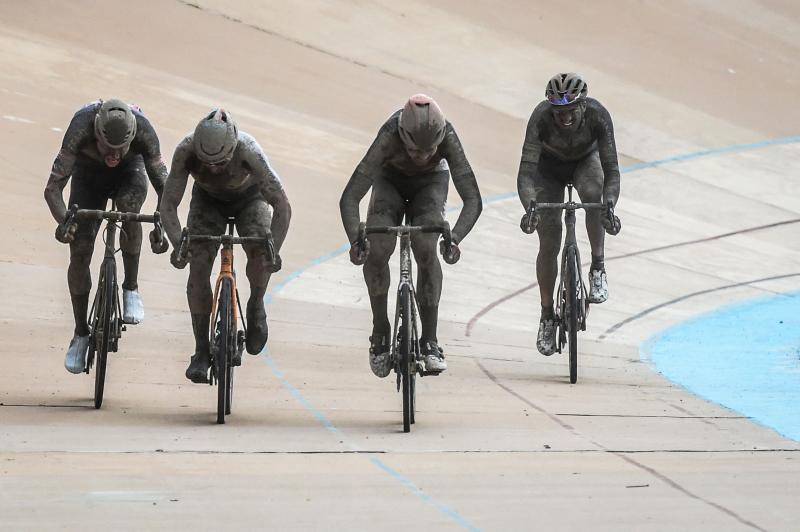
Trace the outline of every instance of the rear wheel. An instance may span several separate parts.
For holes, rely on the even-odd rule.
[[[100,281],[97,289],[100,295],[100,299],[92,328],[93,345],[89,348],[95,350],[95,382],[94,405],[96,409],[101,408],[104,395],[104,388],[108,353],[116,331],[117,320],[115,295],[116,275],[116,265],[114,259],[108,259],[103,262],[101,269]]]
[[[416,365],[412,335],[413,327],[411,309],[411,296],[409,287],[405,285],[400,290],[400,338],[399,347],[403,404],[403,428],[405,433],[410,432],[410,427],[414,419],[414,396]]]
[[[216,319],[215,334],[210,344],[214,350],[214,360],[218,394],[217,415],[217,424],[225,424],[225,415],[230,413],[230,402],[232,391],[232,374],[233,370],[230,363],[232,344],[230,340],[232,327],[233,329],[231,298],[232,289],[230,279],[223,279],[220,287]]]
[[[571,247],[567,249],[566,287],[567,295],[567,316],[569,359],[570,383],[575,384],[577,381],[578,372],[577,349],[577,334],[580,322],[579,318],[578,281],[579,269],[578,271],[577,257],[575,249]]]

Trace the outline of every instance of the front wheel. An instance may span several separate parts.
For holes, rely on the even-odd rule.
[[[399,352],[399,361],[401,373],[403,404],[403,429],[406,433],[410,432],[411,425],[414,421],[414,401],[416,366],[416,359],[413,342],[413,328],[411,308],[411,295],[409,286],[405,285],[400,289],[400,299]]]
[[[217,408],[217,424],[225,424],[225,414],[230,414],[230,409],[232,394],[233,369],[229,362],[232,356],[231,349],[236,347],[230,341],[231,332],[234,326],[231,301],[232,288],[230,279],[224,278],[221,283],[217,305],[217,312],[214,330],[210,344],[214,352],[214,368],[216,376],[218,397]]]
[[[104,260],[97,289],[100,298],[92,326],[92,335],[93,345],[89,348],[95,350],[95,382],[94,405],[96,409],[101,408],[104,396],[104,388],[108,353],[116,332],[117,309],[115,296],[116,276],[116,263],[112,260]]]
[[[571,247],[567,249],[566,280],[565,281],[567,301],[566,301],[569,355],[570,384],[575,384],[577,381],[578,371],[577,348],[577,336],[580,320],[579,312],[580,314],[578,295],[579,285],[578,281],[579,271],[576,250]]]

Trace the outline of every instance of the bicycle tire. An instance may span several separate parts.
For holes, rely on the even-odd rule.
[[[567,249],[566,287],[567,293],[567,304],[569,361],[570,383],[576,384],[578,376],[577,343],[577,335],[579,326],[579,322],[578,279],[579,271],[576,250],[571,247]]]
[[[232,383],[229,377],[232,370],[229,363],[231,354],[229,351],[231,347],[229,338],[232,322],[231,294],[232,290],[230,279],[224,278],[221,283],[217,305],[217,317],[214,337],[211,344],[216,350],[214,360],[216,373],[218,398],[217,403],[217,424],[225,424],[225,416],[229,411],[228,399],[231,393],[230,387]]]
[[[413,326],[412,321],[410,288],[404,284],[399,294],[401,315],[400,320],[399,343],[403,404],[403,429],[405,433],[410,432],[411,424],[414,417],[413,409],[414,405],[413,395],[414,391],[414,382],[416,370],[415,366],[416,362],[413,350],[412,339]]]
[[[101,269],[101,274],[97,289],[101,295],[101,301],[92,328],[92,334],[95,345],[95,381],[94,404],[95,409],[100,409],[103,403],[108,353],[114,331],[116,315],[115,293],[116,277],[116,262],[112,259],[105,259]]]

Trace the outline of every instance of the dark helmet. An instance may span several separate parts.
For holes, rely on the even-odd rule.
[[[231,160],[238,142],[238,130],[232,115],[223,109],[219,108],[214,110],[199,122],[194,132],[193,141],[196,155],[201,162],[211,165],[225,164]]]
[[[588,92],[588,85],[579,74],[573,73],[561,73],[550,79],[547,85],[545,93],[546,98],[552,105],[561,106],[570,104],[586,97]]]
[[[110,148],[117,149],[129,146],[136,134],[137,125],[136,118],[128,104],[118,99],[111,99],[102,103],[95,117],[94,127],[97,139]]]
[[[424,151],[428,151],[439,145],[445,136],[446,121],[444,115],[436,102],[431,98],[423,94],[417,94],[410,97],[399,116],[399,134],[406,146]]]

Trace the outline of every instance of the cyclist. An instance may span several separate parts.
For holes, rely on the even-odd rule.
[[[617,203],[620,190],[620,176],[612,121],[609,113],[601,103],[587,96],[588,86],[579,74],[561,73],[550,79],[545,92],[546,99],[535,108],[528,123],[517,181],[519,198],[526,210],[533,199],[539,202],[563,202],[566,183],[573,182],[582,202],[610,201],[613,207]],[[557,259],[561,242],[562,225],[560,212],[548,211],[539,214],[532,224],[528,224],[527,216],[522,216],[521,229],[528,234],[538,229],[540,246],[536,264],[537,279],[539,283],[542,309],[536,347],[544,355],[552,355],[556,349],[553,295],[558,268]],[[603,303],[608,297],[608,287],[604,263],[604,233],[617,234],[620,228],[619,218],[602,211],[592,210],[586,212],[586,226],[591,246],[592,260],[589,275],[589,303]]]
[[[75,323],[74,334],[66,354],[65,366],[72,373],[84,372],[89,340],[87,313],[91,284],[90,265],[100,221],[75,223],[67,220],[67,208],[63,200],[63,189],[72,177],[69,204],[85,209],[105,209],[108,199],[114,199],[118,211],[139,212],[147,194],[147,177],[160,199],[167,171],[160,152],[159,140],[151,124],[138,107],[116,99],[106,101],[98,100],[85,105],[75,113],[64,136],[61,148],[54,161],[44,196],[53,217],[58,224],[55,233],[56,240],[70,245],[70,261],[67,276]],[[143,320],[144,310],[137,283],[142,231],[140,222],[124,222],[120,239],[124,267],[123,296],[123,322],[135,325]],[[160,254],[167,250],[168,243],[153,230],[150,235],[152,250]]]
[[[280,250],[288,230],[291,214],[290,204],[278,176],[271,167],[265,154],[254,138],[238,129],[231,114],[223,109],[215,109],[200,121],[194,132],[183,139],[176,148],[165,190],[162,207],[162,219],[165,230],[174,248],[171,258],[172,265],[180,269],[190,264],[187,293],[195,342],[195,352],[186,371],[186,377],[196,383],[206,382],[209,364],[209,332],[212,297],[210,275],[218,246],[214,244],[192,244],[188,258],[178,254],[182,228],[177,213],[177,208],[185,192],[189,174],[195,178],[187,223],[190,234],[222,235],[225,231],[228,218],[234,217],[238,235],[264,237],[271,229],[276,251]],[[274,265],[268,266],[266,247],[261,245],[244,245],[247,258],[246,274],[249,281],[251,294],[247,304],[247,330],[246,347],[249,354],[257,354],[264,348],[268,335],[264,298],[270,274],[281,268],[277,257]]]
[[[402,109],[392,114],[380,129],[377,136],[351,177],[341,197],[340,207],[343,224],[351,245],[350,260],[357,265],[365,264],[363,270],[373,314],[373,329],[370,338],[369,360],[372,371],[377,377],[386,377],[392,369],[389,355],[391,330],[387,312],[387,305],[390,274],[388,262],[396,244],[396,238],[391,235],[371,235],[368,249],[362,249],[358,242],[359,202],[372,187],[372,194],[367,215],[367,225],[399,225],[405,213],[414,225],[443,223],[450,175],[464,205],[452,233],[453,243],[451,249],[444,249],[444,241],[439,248],[446,262],[453,264],[460,258],[459,244],[469,232],[482,212],[482,202],[478,185],[453,126],[445,118],[436,102],[426,95],[418,94],[411,97]],[[436,252],[437,235],[432,234],[415,234],[412,239],[412,249],[419,268],[417,293],[422,326],[420,342],[427,371],[440,372],[447,368],[443,351],[438,345],[437,333],[438,307],[442,285],[442,271]]]

